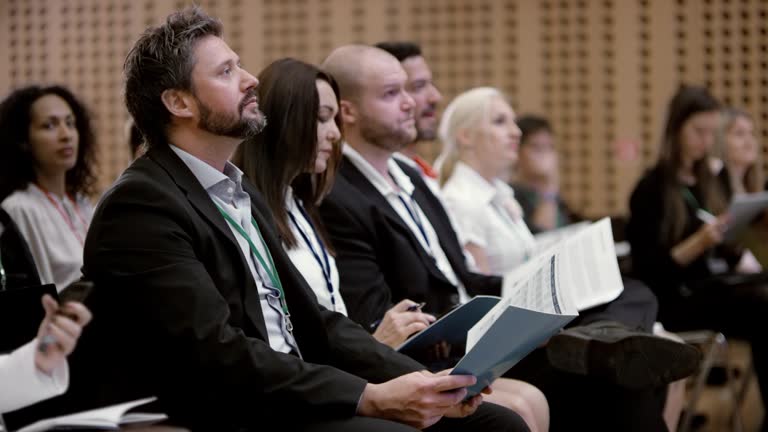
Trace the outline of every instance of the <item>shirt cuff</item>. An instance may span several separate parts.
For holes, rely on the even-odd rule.
[[[32,341],[22,346],[9,355],[3,365],[9,381],[3,382],[3,386],[8,385],[13,385],[15,390],[13,399],[1,405],[6,405],[2,411],[10,411],[62,394],[67,390],[69,379],[69,370],[66,360],[49,375],[39,370],[35,364],[35,355],[38,345],[37,338]]]

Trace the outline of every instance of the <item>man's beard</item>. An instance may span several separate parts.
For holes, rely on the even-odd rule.
[[[398,151],[414,141],[416,134],[412,131],[406,130],[402,128],[391,128],[380,123],[373,117],[362,114],[360,120],[361,128],[360,132],[363,139],[372,144],[380,148],[393,152]]]
[[[225,136],[240,139],[245,139],[256,135],[262,131],[267,125],[267,118],[261,111],[257,109],[255,118],[249,118],[244,116],[245,106],[253,100],[255,96],[255,92],[249,92],[242,100],[238,107],[238,115],[229,114],[215,111],[202,101],[196,97],[200,110],[200,119],[198,125],[199,128],[218,136]]]
[[[435,139],[437,135],[437,123],[436,119],[431,122],[431,127],[420,127],[418,119],[426,112],[431,112],[433,116],[437,110],[437,106],[430,105],[415,117],[416,121],[417,136],[415,141],[430,141]]]
[[[431,141],[435,139],[437,135],[435,127],[429,128],[419,128],[417,123],[417,134],[416,141]]]

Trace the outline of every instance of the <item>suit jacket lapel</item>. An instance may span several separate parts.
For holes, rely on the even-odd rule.
[[[260,332],[264,339],[268,341],[267,333],[258,293],[258,288],[252,276],[245,257],[227,222],[222,216],[208,194],[188,167],[173,151],[169,146],[158,146],[150,151],[148,155],[166,170],[176,183],[185,193],[192,206],[197,210],[200,215],[222,235],[229,240],[232,252],[238,257],[246,275],[245,285],[244,306],[246,312],[251,319],[256,329]]]
[[[184,192],[191,203],[206,220],[217,229],[220,233],[226,237],[239,249],[238,244],[231,230],[226,221],[221,215],[208,194],[191,171],[169,146],[158,146],[151,150],[149,156],[165,169]]]
[[[363,195],[369,198],[376,203],[376,206],[392,225],[408,238],[412,245],[419,253],[426,267],[435,275],[443,279],[447,280],[443,274],[437,267],[432,256],[427,253],[410,228],[409,228],[387,200],[371,182],[348,160],[345,156],[339,169],[340,174],[361,191]]]
[[[440,244],[454,271],[459,278],[463,280],[463,273],[466,269],[465,259],[462,246],[459,244],[457,236],[451,224],[447,214],[443,206],[431,192],[421,178],[416,178],[420,174],[409,172],[409,168],[398,162],[403,170],[411,179],[415,186],[413,197],[420,207],[433,227],[440,242]]]

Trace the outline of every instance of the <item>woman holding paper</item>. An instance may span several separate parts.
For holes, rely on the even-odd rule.
[[[656,291],[660,306],[660,318],[671,331],[710,328],[735,336],[747,338],[751,343],[755,366],[762,395],[768,395],[768,341],[764,331],[768,314],[768,286],[759,276],[746,278],[735,275],[735,267],[741,257],[737,250],[723,244],[723,233],[727,226],[726,201],[722,188],[714,174],[710,162],[719,116],[720,104],[705,88],[682,86],[670,101],[658,162],[638,183],[630,199],[631,216],[627,226],[627,237],[631,245],[634,272]]]
[[[341,155],[341,121],[339,111],[339,92],[335,80],[328,74],[311,65],[292,59],[282,59],[273,63],[260,73],[258,90],[261,109],[270,121],[261,134],[241,145],[232,159],[263,193],[274,217],[288,255],[314,291],[320,304],[327,309],[346,315],[347,311],[339,292],[339,277],[332,249],[322,224],[317,216],[316,207],[330,190]],[[484,399],[508,407],[521,415],[532,431],[547,431],[549,422],[548,405],[542,393],[530,384],[510,379],[500,379],[493,383],[494,394],[486,395]],[[397,347],[410,335],[424,329],[436,319],[432,316],[421,312],[418,303],[408,300],[404,300],[389,309],[373,332],[374,338],[391,347]]]
[[[717,176],[724,190],[726,201],[731,201],[734,197],[746,194],[762,192],[764,188],[764,179],[761,164],[759,160],[759,145],[754,130],[754,125],[750,116],[744,111],[734,108],[726,108],[721,111],[721,119],[716,135],[716,147],[722,157]],[[737,271],[754,273],[762,271],[762,266],[755,257],[754,252],[762,255],[766,254],[765,245],[768,235],[766,222],[761,225],[755,225],[754,229],[748,231],[749,235],[741,236],[740,240],[745,249],[737,266]],[[764,221],[768,221],[764,216]]]
[[[83,328],[91,319],[91,314],[81,303],[68,302],[61,306],[50,296],[46,295],[41,299],[46,315],[40,326],[37,338],[7,355],[0,355],[0,413],[13,411],[63,393],[67,390],[69,380],[69,375],[66,357],[73,351]]]

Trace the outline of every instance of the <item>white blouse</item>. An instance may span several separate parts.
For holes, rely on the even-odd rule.
[[[289,187],[285,203],[289,218],[288,223],[297,242],[296,246],[292,248],[284,247],[293,264],[300,272],[314,292],[320,304],[327,309],[347,316],[347,309],[339,291],[339,275],[334,257],[325,248],[307,215],[300,206],[302,204],[295,199],[292,191]]]
[[[453,174],[444,185],[442,191],[446,206],[459,226],[465,245],[471,243],[483,248],[488,259],[489,269],[492,274],[502,275],[525,262],[535,248],[535,239],[523,220],[519,205],[515,199],[513,189],[505,183],[497,179],[491,184],[465,163],[459,162],[455,167]]]
[[[55,195],[44,191],[31,182],[25,189],[14,192],[2,202],[2,206],[9,214],[18,227],[29,247],[39,274],[43,284],[54,283],[59,291],[80,278],[83,261],[83,248],[86,235],[93,213],[93,208],[90,202],[83,196],[78,195],[74,200],[69,197],[62,199]]]
[[[42,372],[35,366],[34,357],[37,346],[37,338],[7,355],[0,355],[0,413],[10,412],[66,392],[69,381],[69,370],[66,360],[54,370],[52,375],[48,375]]]

